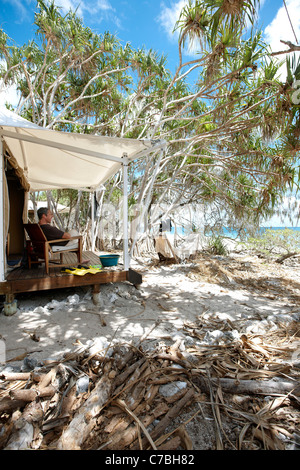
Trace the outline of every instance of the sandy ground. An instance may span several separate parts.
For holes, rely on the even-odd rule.
[[[300,276],[299,259],[287,261],[283,266],[241,253],[233,253],[228,257],[199,255],[197,259],[180,264],[161,265],[156,261],[145,259],[133,262],[132,267],[143,274],[143,284],[137,288],[128,283],[102,285],[98,305],[94,305],[91,290],[87,288],[49,291],[18,296],[18,311],[10,317],[0,313],[0,344],[6,360],[0,368],[7,371],[27,371],[39,366],[47,359],[61,360],[67,352],[75,352],[79,344],[106,348],[109,344],[138,343],[143,337],[143,349],[149,349],[171,345],[180,340],[180,349],[183,355],[198,347],[208,351],[213,345],[231,345],[244,335],[265,338],[284,330],[284,338],[288,339],[290,330],[294,353],[290,356],[281,360],[291,362],[300,369]],[[200,401],[174,420],[174,426],[180,426],[184,422],[194,450],[216,449],[216,431],[207,397],[200,397]],[[295,430],[300,419],[299,411],[285,407],[285,414],[279,416],[290,433],[287,449],[298,448],[298,435]],[[222,428],[229,441],[235,442],[237,438],[236,425],[227,421],[226,412],[223,416]],[[249,410],[256,413],[255,400],[249,400]],[[245,447],[253,449],[259,448],[252,439]]]
[[[129,342],[136,341],[148,333],[148,339],[171,342],[179,335],[185,334],[185,341],[188,345],[192,340],[184,331],[185,324],[194,324],[200,317],[206,320],[207,326],[204,342],[211,344],[231,339],[223,336],[221,326],[226,322],[232,322],[231,336],[247,333],[263,333],[277,328],[278,324],[300,319],[300,269],[297,263],[293,266],[281,266],[240,255],[236,257],[202,257],[196,261],[172,265],[154,265],[148,259],[148,265],[134,262],[132,268],[140,271],[143,275],[143,282],[139,289],[127,283],[110,284],[101,286],[100,302],[98,306],[94,305],[90,288],[48,291],[40,293],[17,295],[18,311],[10,317],[0,313],[0,333],[5,349],[7,366],[19,361],[21,356],[27,354],[27,360],[39,361],[50,358],[61,359],[66,352],[74,351],[76,340],[84,344],[103,337],[108,341]],[[101,324],[100,312],[107,326]]]

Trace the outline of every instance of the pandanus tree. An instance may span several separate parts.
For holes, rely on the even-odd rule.
[[[189,182],[187,194],[193,194],[193,199],[222,207],[229,221],[240,225],[241,221],[259,221],[259,217],[269,214],[278,198],[288,189],[297,183],[299,140],[293,130],[298,121],[298,112],[291,100],[291,83],[283,83],[277,78],[280,62],[271,59],[270,50],[262,40],[261,33],[253,30],[246,36],[246,25],[254,21],[259,2],[247,2],[235,0],[217,1],[189,1],[178,19],[180,65],[164,95],[160,126],[164,128],[168,120],[167,113],[171,106],[172,135],[169,142],[174,167],[174,143],[180,150],[179,161],[186,160],[178,176]],[[184,95],[176,104],[170,98],[171,91],[176,83],[196,70],[198,74],[193,91]],[[183,50],[188,41],[198,56],[192,61],[183,63]],[[295,147],[289,149],[282,143],[292,131]],[[175,139],[175,128],[180,132]]]
[[[166,57],[160,56],[153,50],[135,50],[128,44],[122,47],[116,37],[107,32],[101,35],[93,33],[74,12],[62,15],[58,7],[39,0],[35,20],[37,39],[21,47],[12,46],[2,30],[0,40],[2,84],[16,84],[20,93],[20,101],[17,111],[24,117],[49,128],[68,131],[137,138],[165,139],[167,145],[164,153],[156,154],[132,165],[130,173],[131,192],[130,202],[140,220],[149,222],[151,227],[160,217],[162,204],[168,203],[169,213],[187,204],[200,205],[208,218],[214,213],[225,214],[227,224],[234,226],[253,223],[271,212],[275,204],[299,179],[299,108],[292,102],[293,82],[299,72],[296,64],[290,62],[288,78],[284,83],[277,77],[281,63],[271,53],[260,32],[255,29],[255,16],[259,7],[259,0],[188,0],[174,28],[175,33],[179,33],[178,42],[179,66],[173,74],[166,69]],[[121,179],[118,173],[106,185],[106,192],[100,191],[95,195],[98,203],[119,201]],[[81,204],[86,204],[86,198],[80,196]],[[186,54],[189,46],[193,56]],[[87,207],[80,213],[89,214]],[[62,197],[57,192],[53,197]]]

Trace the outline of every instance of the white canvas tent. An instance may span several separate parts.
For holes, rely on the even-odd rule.
[[[166,142],[160,141],[126,139],[60,132],[37,126],[5,108],[0,108],[0,134],[1,138],[0,179],[0,195],[4,194],[3,179],[3,152],[5,147],[14,159],[20,173],[27,182],[29,191],[65,188],[81,189],[93,192],[123,166],[124,216],[124,267],[127,271],[129,267],[128,251],[127,202],[127,168],[130,161],[140,158],[152,152],[156,152],[164,148]],[[3,196],[0,206],[0,247],[5,247],[5,236],[3,224],[4,218]],[[0,249],[0,282],[5,281],[4,262],[4,249]]]

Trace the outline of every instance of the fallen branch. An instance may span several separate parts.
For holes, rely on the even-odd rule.
[[[113,430],[106,428],[106,432],[109,432],[110,436],[110,442],[107,443],[107,447],[112,450],[115,449],[122,450],[120,449],[128,448],[138,439],[139,435],[139,429],[137,425],[132,426],[130,425],[133,420],[133,418],[125,423],[124,418],[119,420],[119,425],[115,426]],[[169,411],[169,407],[164,403],[160,403],[154,410],[150,411],[147,415],[143,417],[143,425],[147,428],[152,424],[154,420],[165,414]],[[138,415],[140,411],[145,411],[144,405],[141,405],[139,410],[136,410],[135,414]],[[143,443],[139,441],[138,445],[138,449],[143,448]],[[147,445],[147,438],[146,443]]]
[[[4,372],[0,374],[0,380],[7,381],[26,381],[30,379],[31,378],[31,374],[30,372],[26,373],[22,373]]]
[[[210,383],[216,387],[220,386],[223,391],[227,393],[240,394],[253,394],[269,396],[270,395],[285,395],[292,392],[296,396],[300,396],[300,385],[295,383],[271,380],[267,381],[243,380],[238,380],[226,378],[219,378],[217,379],[211,378]],[[196,383],[203,392],[208,393],[210,392],[210,385],[208,380],[202,376],[199,375],[196,380]]]
[[[126,411],[137,423],[138,426],[142,429],[144,433],[151,445],[154,450],[158,450],[157,449],[152,439],[147,430],[143,424],[139,419],[126,405],[122,400],[119,399],[114,402],[114,403],[122,409]]]
[[[16,410],[20,408],[22,408],[26,405],[26,401],[22,400],[17,400],[13,399],[10,397],[4,397],[0,402],[0,414],[4,412],[10,414]]]
[[[34,389],[34,388],[22,390],[14,390],[10,391],[10,395],[13,400],[17,400],[26,402],[30,402],[36,400],[36,398],[40,397],[41,398],[45,398],[45,397],[49,398],[53,397],[56,392],[56,388],[52,386],[47,386],[49,387],[46,387],[41,390]]]
[[[239,343],[208,348],[194,346],[184,353],[180,352],[181,338],[170,346],[158,345],[156,349],[144,350],[140,341],[138,345],[111,344],[111,355],[104,360],[98,355],[90,354],[90,350],[80,343],[80,350],[66,356],[60,361],[54,361],[28,374],[8,376],[1,382],[0,419],[0,449],[48,449],[71,450],[75,449],[134,450],[171,450],[180,448],[192,449],[194,444],[184,426],[197,416],[197,420],[205,419],[200,402],[207,403],[204,393],[210,397],[209,403],[212,407],[209,411],[217,427],[217,437],[212,444],[212,448],[226,448],[233,445],[227,436],[222,421],[223,413],[241,423],[240,437],[236,436],[239,447],[248,446],[254,435],[253,447],[257,448],[258,442],[262,442],[265,448],[276,449],[286,446],[281,440],[282,433],[289,432],[292,440],[293,427],[297,429],[298,421],[288,426],[278,428],[277,411],[284,415],[286,409],[300,402],[299,371],[291,366],[287,371],[280,360],[276,366],[276,357],[292,353],[296,348],[283,347],[281,337],[278,345],[258,343],[244,334]],[[282,398],[268,402],[264,400],[264,396],[278,396]],[[177,387],[176,381],[185,382],[184,387]],[[236,408],[226,403],[231,401],[240,405]],[[188,406],[194,406],[198,403],[197,412]],[[292,331],[298,333],[298,324]],[[237,395],[232,401],[229,394]],[[269,379],[274,375],[278,377],[274,380]],[[191,417],[186,420],[185,412]],[[84,376],[84,382],[78,382]]]
[[[294,253],[289,253],[282,256],[276,260],[275,261],[276,263],[281,264],[287,259],[295,256],[299,256],[299,252],[292,252]]]
[[[57,444],[57,449],[62,450],[76,450],[80,449],[82,445],[96,425],[96,419],[101,410],[106,403],[110,399],[112,390],[112,380],[110,380],[108,374],[102,376],[86,401],[76,414],[68,426],[63,432]]]
[[[186,406],[192,401],[194,394],[194,389],[189,389],[185,394],[166,414],[160,421],[150,434],[154,442],[165,430],[169,426],[173,419],[177,417],[181,410]],[[143,448],[148,444],[144,437],[143,442]],[[137,444],[131,448],[137,451]]]
[[[34,438],[35,433],[35,429],[36,423],[38,423],[43,419],[44,413],[41,404],[38,402],[30,402],[26,407],[21,416],[14,424],[14,428],[5,450],[24,450],[32,448],[32,442]]]

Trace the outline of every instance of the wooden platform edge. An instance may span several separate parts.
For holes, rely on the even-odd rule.
[[[128,281],[134,285],[138,285],[142,284],[142,275],[136,271],[135,271],[130,268],[129,267],[127,278]]]
[[[87,274],[83,276],[79,276],[68,274],[58,277],[52,276],[38,277],[30,279],[15,279],[0,283],[0,295],[16,294],[23,292],[31,292],[54,289],[66,288],[92,285],[96,286],[101,284],[112,283],[127,281],[135,285],[142,284],[142,276],[131,268],[129,271],[110,271],[93,274]]]

